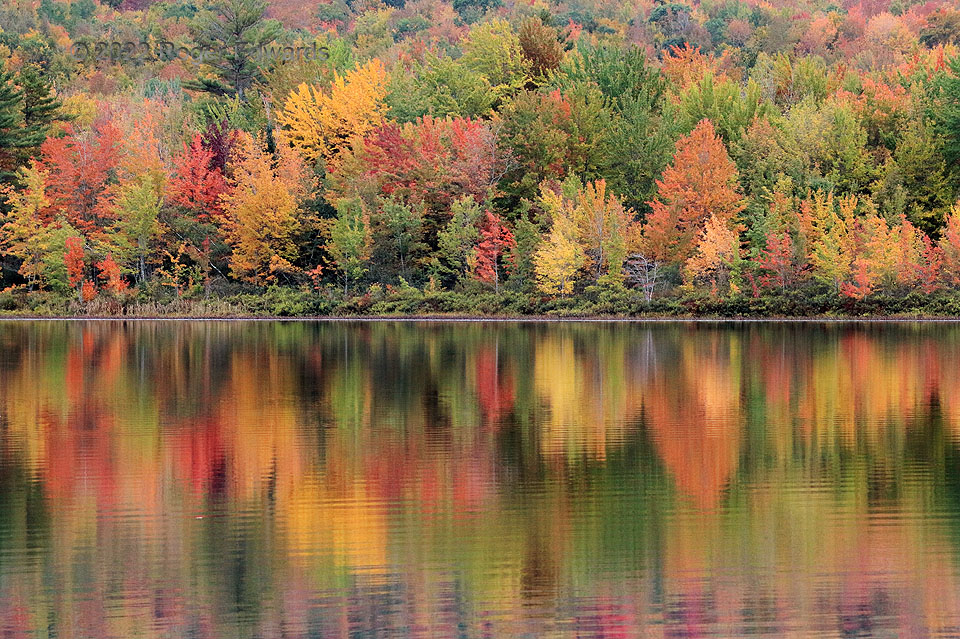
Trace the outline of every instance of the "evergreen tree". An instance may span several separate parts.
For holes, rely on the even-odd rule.
[[[20,149],[24,147],[23,114],[23,91],[15,85],[13,75],[6,71],[0,71],[0,184],[12,182],[15,178],[15,173],[18,162]]]
[[[62,104],[53,91],[51,84],[40,68],[31,65],[23,68],[18,75],[18,80],[23,96],[22,114],[23,118],[22,144],[28,155],[34,155],[33,151],[37,150],[49,133],[51,124],[57,117],[57,113]]]
[[[223,96],[238,96],[243,99],[245,93],[261,75],[260,60],[265,48],[275,41],[281,29],[280,22],[265,19],[266,3],[259,0],[217,0],[208,11],[199,15],[194,24],[194,36],[197,46],[208,53],[207,63],[214,74],[184,84],[188,88]]]

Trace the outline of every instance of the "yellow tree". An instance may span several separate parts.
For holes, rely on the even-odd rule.
[[[564,296],[572,292],[577,272],[583,267],[586,261],[586,255],[579,241],[579,232],[569,205],[563,201],[562,195],[545,189],[543,196],[544,205],[553,214],[553,224],[549,236],[534,256],[534,266],[539,288],[544,292]]]
[[[855,211],[858,203],[856,196],[834,197],[832,193],[825,195],[819,192],[812,199],[812,206],[809,210],[812,217],[811,224],[813,239],[811,245],[810,262],[813,268],[813,277],[826,284],[831,284],[838,293],[843,282],[850,278],[854,267],[854,257],[851,245]]]
[[[52,235],[41,218],[41,212],[51,203],[46,195],[46,173],[35,161],[30,166],[19,170],[23,188],[12,191],[7,199],[11,210],[0,230],[0,241],[5,253],[21,260],[19,274],[24,277],[29,288],[43,283],[43,275],[47,259],[51,250]]]
[[[954,287],[960,286],[960,201],[952,207],[945,219],[945,223],[939,242],[939,247],[942,252],[942,276],[944,281]]]
[[[709,282],[714,293],[725,288],[729,281],[730,272],[740,258],[740,240],[739,235],[729,222],[716,215],[712,215],[707,221],[698,239],[694,254],[685,262],[687,277],[694,281],[704,280]]]
[[[263,141],[241,132],[238,136],[235,151],[230,160],[233,188],[231,192],[223,196],[224,210],[220,218],[232,251],[230,262],[234,275],[251,282],[262,283],[273,281],[277,274],[294,270],[292,262],[299,256],[295,238],[300,226],[298,208],[308,189],[308,182],[302,161],[283,135],[278,135],[276,157],[268,151]]]
[[[358,69],[352,70],[344,76],[336,75],[329,90],[325,92],[316,86],[303,83],[289,95],[283,109],[278,115],[278,121],[288,129],[290,139],[309,161],[321,160],[330,168],[337,167],[340,152],[384,122],[385,99],[387,88],[387,74],[381,62],[374,58]]]
[[[594,263],[594,278],[599,279],[605,267],[607,273],[617,279],[622,279],[622,269],[627,253],[628,240],[633,234],[634,223],[632,210],[624,207],[613,193],[607,193],[605,180],[601,179],[578,190],[574,219],[578,227],[581,238]]]

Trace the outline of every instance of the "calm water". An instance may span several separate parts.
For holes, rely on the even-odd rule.
[[[0,322],[0,636],[77,638],[180,637],[897,637],[960,636],[960,324],[555,324],[179,322]]]

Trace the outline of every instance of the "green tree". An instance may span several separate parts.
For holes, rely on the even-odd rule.
[[[243,100],[245,92],[261,77],[260,57],[262,50],[276,40],[281,30],[279,21],[265,19],[267,4],[261,0],[216,0],[207,10],[198,15],[192,26],[196,46],[207,52],[209,58],[205,60],[213,75],[184,83],[187,88],[224,96],[238,96]]]
[[[541,230],[539,225],[524,214],[519,217],[514,227],[514,234],[515,244],[511,249],[510,259],[513,265],[508,281],[509,285],[521,290],[525,289],[536,282],[535,255],[541,243]]]
[[[15,83],[13,75],[9,72],[0,70],[0,183],[10,183],[15,179],[20,150],[24,147],[23,130],[23,92]]]
[[[936,124],[936,130],[940,134],[942,153],[950,171],[955,174],[960,168],[960,56],[956,56],[948,60],[949,72],[942,72],[938,77],[936,97],[931,107],[931,114]]]
[[[456,200],[451,207],[451,217],[447,225],[437,234],[438,248],[432,264],[434,272],[446,286],[451,288],[457,285],[470,271],[469,256],[479,237],[478,223],[483,213],[481,207],[470,195]]]
[[[123,244],[120,253],[125,255],[136,264],[135,270],[138,282],[145,282],[147,275],[146,266],[147,260],[152,252],[151,241],[160,234],[159,214],[162,200],[156,178],[151,173],[146,175],[123,186],[119,196],[116,200],[117,216],[118,221],[115,228]]]
[[[682,121],[686,130],[692,130],[701,120],[708,119],[714,123],[717,132],[727,144],[737,141],[754,120],[771,112],[771,104],[763,99],[760,87],[753,79],[748,81],[745,88],[741,89],[739,84],[729,79],[715,80],[712,74],[708,74],[699,82],[692,85],[680,95]]]
[[[340,199],[336,204],[337,215],[330,228],[330,240],[326,247],[341,273],[343,280],[345,297],[349,294],[349,284],[360,280],[366,274],[370,248],[369,220],[360,199]]]
[[[533,200],[537,195],[540,184],[547,180],[562,180],[571,174],[585,181],[603,178],[612,163],[612,137],[615,131],[616,116],[606,105],[607,101],[596,87],[583,86],[566,95],[558,89],[546,95],[532,92],[522,92],[504,106],[501,112],[503,124],[499,134],[515,161],[500,184],[510,200],[506,208],[515,208],[522,198]]]
[[[470,30],[462,45],[463,55],[460,60],[464,67],[479,74],[489,82],[493,94],[499,98],[512,94],[524,87],[529,80],[532,67],[531,62],[523,53],[519,37],[507,21],[495,19],[477,25]]]
[[[668,84],[660,71],[649,63],[643,50],[634,46],[624,48],[605,43],[581,45],[564,60],[552,81],[553,86],[568,91],[580,86],[593,84],[607,98],[613,101],[620,110],[628,103],[638,101],[652,108],[658,108],[663,104]]]
[[[876,186],[874,194],[876,200],[886,214],[894,217],[904,212],[911,222],[929,235],[939,229],[945,213],[949,210],[954,200],[947,173],[946,165],[930,129],[915,121],[909,125],[892,156],[882,168],[882,176]]]
[[[415,210],[410,206],[397,201],[391,198],[381,200],[378,215],[379,234],[383,239],[383,243],[388,247],[387,252],[396,263],[401,277],[408,279],[411,253],[420,250],[423,246],[420,241],[423,228],[423,217],[421,212]]]
[[[50,132],[51,124],[58,116],[58,112],[62,104],[54,92],[48,77],[37,67],[33,65],[27,65],[19,72],[17,80],[23,94],[23,129],[21,133],[21,147],[28,151],[27,155],[33,155]]]
[[[606,99],[610,116],[609,128],[606,133],[606,160],[601,177],[605,177],[613,190],[623,197],[626,205],[637,210],[645,210],[655,193],[655,181],[670,160],[680,128],[675,107],[666,101],[667,82],[659,70],[649,64],[644,52],[636,47],[621,48],[608,44],[582,45],[565,60],[553,79],[554,86],[569,91],[583,91],[585,87],[595,86]]]
[[[410,122],[428,114],[436,117],[478,117],[488,115],[498,98],[487,79],[482,75],[447,56],[437,56],[431,53],[422,64],[418,64],[410,71],[398,66],[391,77],[387,100],[392,118],[402,122]]]

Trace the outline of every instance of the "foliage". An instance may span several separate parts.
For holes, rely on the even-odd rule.
[[[41,147],[41,167],[48,174],[47,189],[50,204],[45,213],[48,218],[63,217],[75,228],[84,233],[100,234],[113,217],[107,194],[120,159],[120,134],[116,126],[107,121],[96,124],[90,132],[78,132],[68,125],[63,136],[47,138]]]
[[[552,210],[553,223],[549,234],[535,255],[534,260],[538,286],[544,293],[565,296],[572,293],[576,275],[585,264],[587,257],[579,241],[579,233],[571,210],[561,205]]]
[[[223,196],[224,209],[220,219],[232,251],[230,262],[232,272],[239,278],[256,283],[272,282],[279,276],[296,270],[292,263],[299,257],[295,239],[301,223],[298,214],[299,206],[306,193],[306,174],[301,160],[288,144],[280,143],[275,157],[267,148],[264,142],[244,133],[239,136],[235,154],[230,164],[232,190]]]
[[[222,203],[222,196],[227,192],[227,183],[220,167],[215,165],[215,153],[213,149],[204,146],[202,135],[196,132],[189,147],[184,143],[182,152],[174,160],[174,171],[167,185],[167,199],[172,204],[178,206],[195,215],[202,221],[220,214]]]
[[[502,219],[489,211],[485,211],[479,230],[479,241],[474,249],[473,260],[473,273],[475,278],[482,282],[494,284],[495,292],[499,293],[499,286],[501,279],[501,260],[506,261],[503,266],[509,275],[510,263],[516,243],[512,232],[504,225]]]
[[[479,236],[478,226],[483,216],[481,205],[468,194],[452,203],[449,220],[437,236],[437,251],[432,263],[432,269],[435,275],[449,287],[454,287],[466,278],[471,268],[470,257]]]
[[[694,253],[685,263],[686,272],[692,280],[705,280],[710,283],[711,291],[715,294],[719,291],[725,292],[729,284],[730,273],[738,264],[740,257],[740,237],[729,221],[713,214],[706,222],[697,242]]]
[[[117,313],[135,304],[183,304],[197,296],[244,295],[227,306],[288,313],[414,309],[429,312],[476,308],[557,314],[663,312],[796,313],[901,308],[953,307],[947,300],[960,285],[956,204],[960,190],[960,63],[957,12],[940,0],[835,6],[822,0],[800,3],[656,3],[635,7],[484,2],[307,2],[247,0],[73,2],[41,1],[0,8],[2,68],[0,79],[0,259],[14,306]],[[176,46],[175,56],[77,61],[70,54],[93,42],[119,40]]]
[[[701,226],[711,215],[729,224],[743,208],[742,198],[737,187],[737,174],[735,166],[709,120],[703,120],[689,135],[680,139],[672,164],[666,169],[658,183],[658,199],[651,203],[652,211],[644,228],[644,243],[651,256],[669,262],[683,262],[690,254]]]
[[[116,210],[113,216],[116,220],[114,227],[121,242],[118,251],[127,262],[127,254],[136,264],[137,281],[144,282],[147,277],[147,259],[154,252],[151,244],[160,233],[159,215],[162,201],[159,185],[151,174],[147,173],[139,180],[132,181],[122,186],[115,203]]]
[[[329,166],[335,167],[341,153],[354,143],[361,140],[382,123],[385,107],[384,98],[386,91],[386,73],[381,62],[375,59],[341,77],[336,74],[329,91],[322,91],[316,86],[301,84],[286,100],[283,110],[278,115],[278,121],[289,129],[289,138],[304,154],[309,161],[321,160]]]
[[[351,200],[343,199],[337,203],[337,216],[330,228],[330,240],[327,247],[342,277],[345,297],[349,292],[349,282],[359,280],[366,271],[366,264],[369,254],[369,220],[361,202],[355,199]]]

